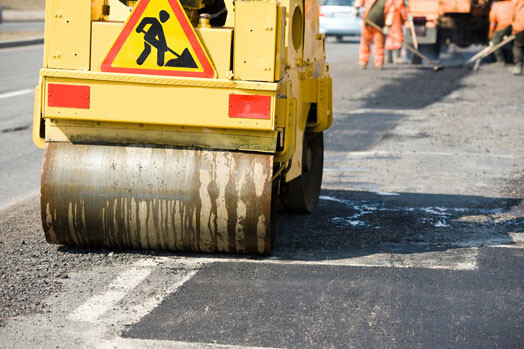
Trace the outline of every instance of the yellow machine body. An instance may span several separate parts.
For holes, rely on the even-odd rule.
[[[325,57],[325,36],[318,34],[318,0],[254,1],[226,1],[228,16],[226,27],[211,27],[204,21],[194,28],[216,74],[214,78],[170,76],[134,73],[102,72],[101,65],[120,34],[133,9],[143,1],[123,3],[117,0],[47,0],[44,63],[36,90],[33,138],[36,145],[45,149],[42,183],[42,219],[47,241],[63,244],[208,252],[270,253],[273,241],[276,200],[284,198],[295,211],[312,211],[319,193],[308,194],[308,185],[319,191],[321,176],[322,134],[332,123],[331,79]],[[304,184],[305,172],[311,172],[311,163],[316,167],[312,184]],[[301,189],[309,204],[290,202]],[[264,106],[264,113],[253,112],[251,103]],[[313,139],[309,149],[305,139]],[[194,16],[194,10],[184,8]]]

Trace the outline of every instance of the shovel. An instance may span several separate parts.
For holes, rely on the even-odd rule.
[[[505,36],[503,40],[499,43],[498,44],[493,46],[489,46],[485,48],[475,55],[468,60],[466,64],[469,64],[474,63],[473,68],[474,71],[478,70],[479,68],[480,63],[482,59],[488,56],[500,48],[511,42],[515,39],[515,35],[511,35],[509,36]]]

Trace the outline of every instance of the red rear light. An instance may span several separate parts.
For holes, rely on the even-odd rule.
[[[324,17],[325,16],[323,12],[322,11],[322,6],[320,6],[319,15],[319,16]]]
[[[259,119],[271,119],[271,96],[253,95],[249,95],[229,94],[229,118],[236,118]]]
[[[48,92],[48,106],[51,107],[71,108],[82,109],[90,109],[90,86],[59,84],[48,84],[47,88]]]

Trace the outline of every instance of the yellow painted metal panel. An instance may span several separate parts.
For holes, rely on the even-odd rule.
[[[45,133],[47,142],[67,142],[93,144],[147,144],[177,146],[196,148],[206,148],[275,153],[277,131],[259,131],[245,130],[215,129],[211,132],[207,129],[158,125],[147,125],[86,121],[60,120],[47,120]]]
[[[235,12],[234,5],[235,0],[224,0],[228,13],[226,20],[225,27],[233,28],[234,27],[235,19],[234,10]]]
[[[319,34],[319,4],[318,0],[305,0],[305,9],[306,7],[305,16],[304,39],[304,56],[303,58],[305,63],[316,62],[325,60],[324,44],[325,36]]]
[[[218,77],[223,79],[228,78],[231,70],[231,58],[233,34],[233,29],[229,28],[195,28],[198,34],[215,67]]]
[[[47,48],[47,67],[53,68],[89,70],[90,66],[91,17],[91,0],[48,0],[46,19],[46,36],[45,40]]]
[[[101,63],[114,41],[118,35],[124,23],[118,22],[93,22],[92,25],[91,57],[91,65],[90,70],[95,72],[99,72]]]
[[[110,9],[110,13],[109,18],[110,21],[125,22],[129,16],[133,8],[134,7],[129,7],[124,4],[123,4],[118,0],[109,0]]]
[[[286,57],[285,43],[286,13],[286,8],[279,6],[277,16],[277,27],[275,67],[275,81],[280,81],[284,77],[285,73]]]
[[[90,85],[90,109],[84,109],[48,107],[47,94],[44,95],[44,118],[117,122],[218,128],[265,130],[274,130],[275,91],[253,91],[237,89],[227,89],[207,87],[196,88],[129,83],[71,79],[52,78],[47,77],[45,87],[50,83],[82,85]],[[267,96],[271,96],[271,111],[269,120],[236,118],[229,118],[229,94],[255,94]]]
[[[41,69],[40,74],[43,77],[74,79],[85,80],[93,80],[113,82],[135,83],[144,84],[157,84],[173,86],[200,87],[226,88],[235,89],[240,89],[254,91],[278,91],[280,83],[259,82],[251,81],[237,81],[221,79],[193,78],[171,77],[133,74],[111,73],[111,74],[99,72],[80,71],[72,70],[46,69]]]
[[[49,47],[49,41],[51,38],[49,34],[50,30],[50,22],[51,22],[48,18],[49,15],[51,11],[51,1],[46,1],[45,10],[45,19],[44,42],[43,63],[42,67],[44,68],[48,67]]]
[[[277,4],[273,2],[249,1],[236,1],[235,6],[234,64],[234,73],[235,79],[243,80],[266,81],[274,81],[275,73],[276,38],[277,26]]]
[[[304,18],[303,15],[304,11],[302,1],[298,0],[283,0],[282,2],[287,11],[286,45],[286,63],[288,67],[294,67],[302,65],[303,49]]]

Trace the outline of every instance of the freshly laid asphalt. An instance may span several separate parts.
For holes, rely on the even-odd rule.
[[[259,265],[247,263],[220,263],[208,265],[198,273],[177,292],[170,295],[155,310],[124,332],[123,336],[131,338],[286,348],[343,348],[347,347],[374,348],[393,347],[425,348],[450,347],[491,348],[495,347],[520,348],[524,342],[522,330],[524,315],[522,307],[524,275],[524,249],[507,250],[494,248],[482,250],[479,256],[479,270],[469,271],[346,267]]]

